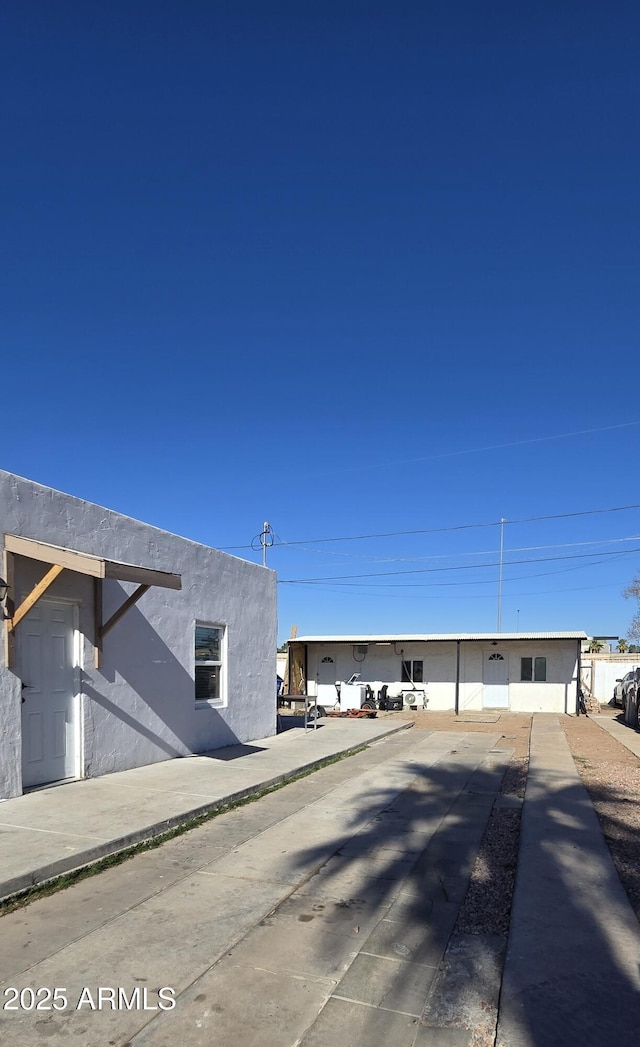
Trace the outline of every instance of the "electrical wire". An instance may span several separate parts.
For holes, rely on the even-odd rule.
[[[536,516],[479,523],[454,525],[446,527],[442,527],[401,531],[370,533],[358,535],[274,542],[275,547],[322,544],[340,542],[367,540],[371,539],[451,532],[463,530],[487,528],[499,526],[504,522],[511,525],[579,517],[640,509],[640,504],[634,504],[600,509],[584,510],[565,513]],[[244,545],[221,547],[221,551],[230,551],[254,548],[251,544]]]
[[[279,584],[319,583],[347,579],[382,577],[428,573],[483,569],[490,567],[500,567],[500,562],[492,562],[487,564],[461,565],[446,567],[419,568],[413,570],[331,576],[316,578],[290,579],[281,579]],[[571,559],[579,559],[591,557],[597,555],[612,556],[621,556],[617,550],[611,552],[575,554],[562,556],[535,558],[505,561],[501,562],[503,567],[527,563],[540,563]],[[635,553],[640,552],[640,547],[625,551],[625,553]]]
[[[522,593],[510,593],[505,595],[509,600],[528,596],[559,595],[566,593],[599,589],[617,589],[618,585],[614,583],[606,583],[600,585],[576,587],[564,589],[541,590]],[[447,600],[446,594],[414,594],[384,593],[379,596],[380,600],[396,599],[421,601],[426,600]],[[367,592],[335,589],[321,586],[308,586],[300,585],[301,589],[307,588],[315,592],[321,591],[338,595],[370,598],[371,594]],[[486,599],[495,600],[495,593],[486,593],[482,594],[467,594],[463,599]]]
[[[484,550],[433,554],[426,556],[402,557],[381,557],[330,551],[330,555],[364,560],[370,563],[422,563],[427,561],[476,556],[495,555],[497,549],[493,548]],[[519,547],[511,547],[503,551],[506,553],[523,552],[605,545],[609,544],[640,540],[640,534],[611,539],[587,540],[569,543],[557,543],[542,545]],[[325,550],[308,550],[322,555]]]
[[[495,586],[496,580],[494,576],[486,579],[466,579],[462,581],[390,582],[334,581],[334,585],[339,586],[341,590],[354,589],[366,590],[391,589],[432,588],[489,585]],[[574,564],[570,567],[563,567],[558,570],[537,572],[508,578],[508,582],[553,576],[591,568],[610,562],[605,560],[597,560],[591,563]],[[634,554],[625,551],[620,553],[611,553],[615,558],[624,559]],[[322,588],[322,579],[310,584],[309,588]],[[370,577],[378,577],[376,574]]]

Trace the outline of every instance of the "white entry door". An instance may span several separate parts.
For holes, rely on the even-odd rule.
[[[483,707],[490,708],[508,708],[508,663],[506,654],[494,651],[484,653],[483,698]]]
[[[318,681],[317,685],[318,699],[318,704],[330,709],[335,705],[338,699],[337,691],[335,686],[336,680],[336,670],[334,658],[328,655],[322,657],[318,666]]]
[[[71,604],[41,599],[16,628],[16,671],[22,682],[22,746],[23,788],[62,780],[76,775],[76,744],[77,736],[74,655],[74,608]]]

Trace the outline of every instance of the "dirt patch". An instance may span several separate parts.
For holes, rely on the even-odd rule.
[[[596,811],[615,866],[637,917],[640,921],[640,760],[589,717],[560,718],[575,763]]]
[[[426,710],[404,710],[398,713],[383,713],[378,715],[404,721],[412,721],[417,729],[474,733],[500,734],[504,742],[504,747],[514,749],[514,757],[528,759],[532,715],[507,712],[500,712],[497,717],[489,722],[470,721],[451,712],[438,712]]]

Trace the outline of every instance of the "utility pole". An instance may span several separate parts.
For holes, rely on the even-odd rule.
[[[274,533],[269,522],[265,521],[263,525],[263,530],[260,535],[260,543],[262,547],[262,566],[267,567],[267,548],[272,546],[274,543]]]
[[[502,597],[502,585],[503,563],[504,539],[504,524],[507,522],[505,518],[501,518],[500,523],[500,547],[499,568],[498,591],[497,631],[499,634],[501,631]]]

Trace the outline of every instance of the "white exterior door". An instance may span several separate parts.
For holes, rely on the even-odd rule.
[[[338,699],[337,691],[335,686],[336,680],[336,670],[334,658],[330,656],[323,656],[320,660],[318,667],[317,698],[319,704],[331,709],[336,703]]]
[[[507,656],[499,652],[493,651],[484,653],[483,696],[483,708],[508,708],[508,663]]]
[[[22,746],[23,788],[76,776],[76,748],[77,736],[74,655],[74,608],[71,604],[41,599],[16,628],[16,665],[18,675],[22,681]]]

